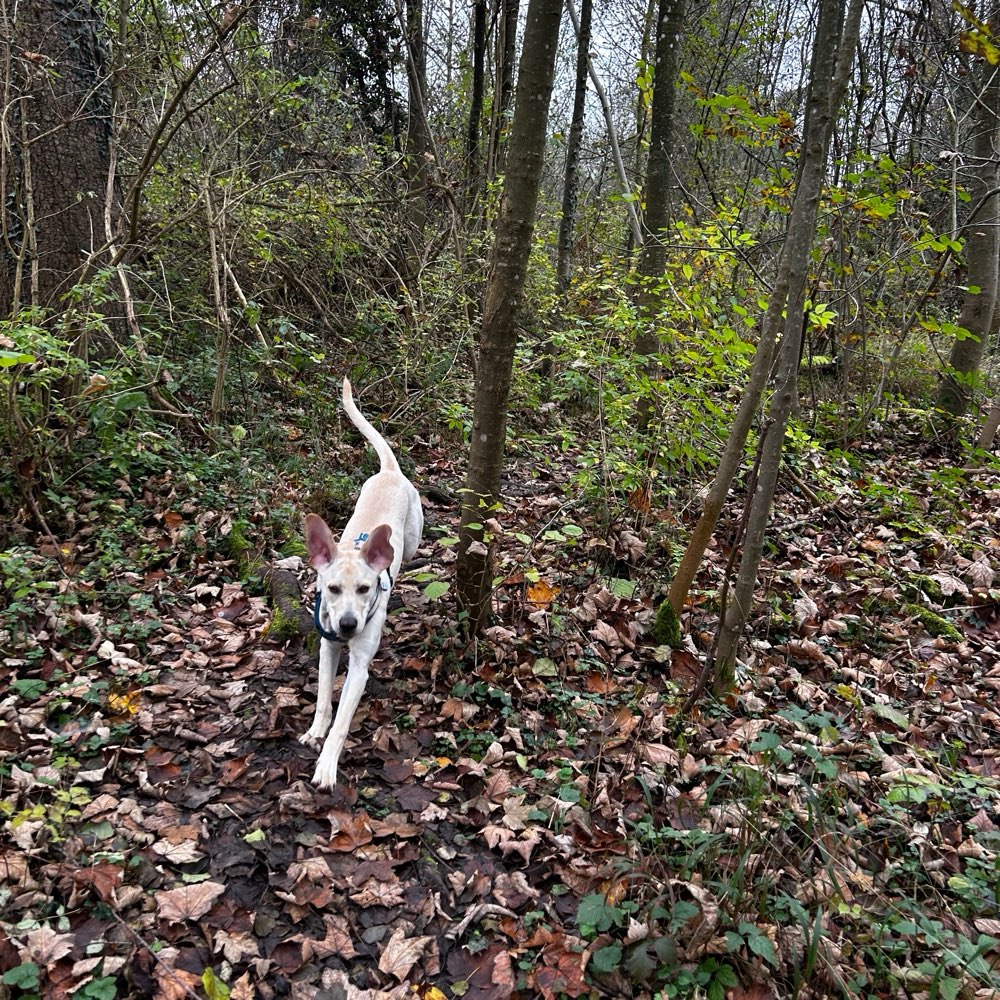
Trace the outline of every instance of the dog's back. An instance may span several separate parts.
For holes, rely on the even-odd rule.
[[[392,541],[396,553],[390,573],[395,577],[401,563],[412,557],[420,541],[423,525],[423,513],[418,492],[401,471],[397,460],[387,441],[369,422],[355,405],[350,381],[344,378],[342,399],[345,411],[353,423],[377,452],[381,464],[380,471],[366,481],[360,493],[354,514],[345,529],[342,539],[353,539],[360,532],[370,532],[377,523],[383,521],[396,526]]]

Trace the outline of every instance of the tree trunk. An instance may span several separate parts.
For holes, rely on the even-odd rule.
[[[562,209],[557,243],[556,288],[559,298],[564,298],[569,287],[573,255],[573,246],[578,215],[578,189],[579,161],[583,135],[592,17],[592,0],[582,0],[579,20],[573,108],[567,144],[562,201]],[[552,376],[554,365],[553,342],[548,338],[543,347],[542,377],[547,380]]]
[[[483,521],[492,517],[498,503],[510,384],[517,338],[515,316],[522,301],[547,134],[548,109],[552,88],[562,0],[530,0],[520,63],[503,198],[485,298],[473,416],[473,428],[462,510],[456,586],[461,608],[468,614],[467,629],[476,636],[487,616],[491,586],[491,560]]]
[[[431,145],[430,132],[426,116],[426,51],[423,29],[423,0],[405,0],[408,97],[408,112],[405,162],[408,191],[407,216],[407,258],[403,273],[407,281],[412,283],[419,273],[424,247],[424,232],[427,224],[429,159]]]
[[[484,101],[486,39],[486,23],[487,5],[486,0],[474,0],[474,21],[472,47],[472,85],[468,126],[466,142],[466,177],[467,203],[466,210],[471,214],[480,194],[481,176],[482,171],[481,164],[480,131],[481,132]]]
[[[998,165],[997,161],[1000,113],[1000,69],[983,60],[980,65],[982,86],[975,89],[972,114],[973,128],[970,194],[973,202],[985,201],[975,223],[968,232],[965,250],[967,266],[967,286],[958,323],[969,334],[953,341],[948,368],[943,376],[939,391],[939,406],[952,416],[961,416],[969,407],[975,380],[985,351],[997,296],[1000,243],[997,227],[1000,222],[1000,200],[997,196]],[[1000,26],[995,10],[989,22],[995,32]]]
[[[794,223],[790,223],[783,251],[784,266],[787,270],[788,290],[777,374],[777,385],[764,427],[758,476],[747,502],[746,534],[737,579],[719,628],[713,683],[715,693],[722,693],[732,686],[739,638],[749,617],[780,465],[786,427],[797,398],[797,380],[802,341],[805,300],[810,251],[815,232],[819,201],[825,174],[833,118],[841,100],[857,43],[862,0],[853,0],[845,31],[845,0],[820,0],[819,18],[813,51],[801,162],[793,209]]]
[[[106,200],[111,159],[112,125],[112,98],[101,16],[89,0],[22,0],[13,13],[13,40],[7,40],[6,64],[10,67],[12,99],[0,165],[0,184],[8,200],[2,219],[3,264],[0,268],[0,315],[7,316],[30,304],[57,308],[62,296],[85,275],[96,252],[104,246]]]
[[[514,89],[514,67],[519,6],[519,0],[497,0],[498,28],[496,34],[496,76],[487,171],[488,177],[491,181],[504,170],[504,155],[507,118]]]
[[[578,212],[577,198],[579,161],[584,128],[589,52],[591,40],[592,0],[582,0],[580,11],[580,25],[577,42],[577,52],[573,109],[567,144],[562,203],[562,215],[559,229],[557,251],[557,293],[564,294],[569,285],[572,260],[572,251]]]
[[[804,144],[800,174],[775,283],[770,294],[750,375],[699,520],[692,534],[670,588],[668,600],[679,617],[741,462],[749,433],[769,376],[776,342],[782,323],[791,281],[789,248],[806,244],[806,254],[815,230],[815,204],[801,182],[808,172],[818,173],[821,183],[825,164],[810,157],[811,146]],[[830,121],[842,103],[859,34],[863,0],[853,0],[846,20],[836,74],[829,89]]]
[[[650,130],[650,143],[645,186],[645,206],[642,218],[643,241],[638,261],[640,318],[639,332],[636,338],[636,351],[641,354],[654,354],[660,350],[661,344],[654,327],[659,283],[663,277],[666,255],[663,234],[671,219],[670,187],[672,178],[671,155],[678,62],[686,0],[659,0]]]

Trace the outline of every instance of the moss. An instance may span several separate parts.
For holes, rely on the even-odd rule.
[[[284,557],[298,556],[304,559],[307,555],[307,549],[303,540],[298,537],[294,537],[285,541],[281,548],[281,555]]]
[[[271,619],[267,626],[264,634],[272,641],[282,643],[300,636],[300,628],[298,619],[285,613],[281,608],[277,606],[273,608]]]
[[[233,560],[236,565],[237,571],[240,576],[245,576],[249,571],[252,561],[247,554],[252,551],[253,546],[246,536],[246,531],[250,526],[244,519],[233,521],[231,529],[223,539],[222,548],[226,555]]]
[[[651,631],[651,635],[657,644],[668,646],[674,649],[681,649],[681,635],[679,618],[668,600],[664,600],[658,607]]]
[[[962,641],[963,635],[953,624],[941,616],[927,609],[915,604],[907,604],[903,606],[904,613],[909,617],[915,618],[930,635],[958,642]]]

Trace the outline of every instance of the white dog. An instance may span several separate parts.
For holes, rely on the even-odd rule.
[[[418,492],[402,473],[390,446],[354,405],[350,382],[345,378],[343,385],[343,407],[353,423],[375,449],[381,462],[381,470],[364,483],[353,513],[338,544],[324,520],[312,512],[305,517],[305,535],[310,563],[318,571],[314,621],[321,638],[318,693],[315,715],[310,729],[300,738],[302,743],[316,743],[326,737],[311,782],[322,789],[336,786],[338,763],[353,716],[366,686],[370,664],[380,644],[390,591],[402,562],[412,557],[422,536],[423,514]],[[332,729],[332,691],[343,644],[349,646],[348,670]]]

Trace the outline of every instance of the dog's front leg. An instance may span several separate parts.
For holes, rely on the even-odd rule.
[[[341,654],[341,643],[321,638],[319,666],[318,693],[313,721],[309,730],[300,737],[300,742],[307,744],[317,743],[325,737],[330,727],[333,716],[332,707],[333,687]]]
[[[381,629],[370,632],[366,629],[349,647],[349,660],[347,673],[341,694],[334,723],[324,744],[311,782],[319,788],[332,788],[336,785],[339,758],[345,744],[353,717],[366,687],[370,664],[378,647]]]

